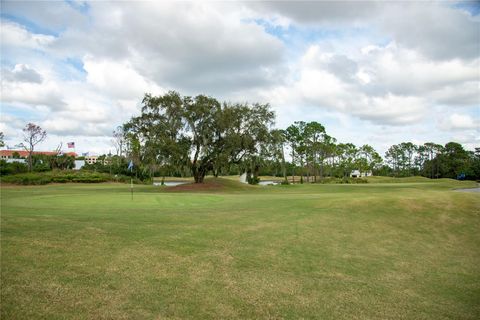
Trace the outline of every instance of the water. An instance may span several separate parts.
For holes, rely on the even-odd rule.
[[[187,181],[165,181],[164,184],[164,186],[175,186],[190,183]],[[163,184],[160,182],[153,182],[153,185],[156,186],[160,186]]]
[[[258,184],[263,186],[270,185],[277,185],[281,183],[279,181],[267,180],[263,180],[258,183]]]
[[[454,191],[467,192],[480,192],[480,187],[476,187],[476,188],[459,189],[455,189]]]

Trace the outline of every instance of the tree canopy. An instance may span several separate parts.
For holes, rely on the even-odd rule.
[[[269,105],[255,104],[241,104],[221,103],[214,98],[202,94],[195,97],[183,96],[176,92],[171,91],[162,96],[153,96],[147,93],[143,100],[142,115],[133,118],[124,125],[126,136],[130,142],[130,146],[138,145],[138,149],[130,147],[130,155],[140,161],[154,165],[169,166],[181,171],[186,167],[190,170],[196,182],[201,183],[208,171],[217,172],[223,168],[241,161],[250,165],[254,172],[258,162],[258,158],[265,151],[263,147],[268,138],[268,134],[274,119],[274,114],[270,109]]]

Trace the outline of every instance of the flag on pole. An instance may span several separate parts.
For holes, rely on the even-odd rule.
[[[67,144],[68,148],[75,148],[75,143],[73,142],[68,142]]]
[[[129,162],[127,170],[132,171],[133,171],[133,166],[134,168],[133,162],[131,159],[130,162]]]

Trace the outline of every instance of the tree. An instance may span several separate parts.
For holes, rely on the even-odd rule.
[[[124,151],[125,145],[125,132],[123,126],[118,126],[113,132],[111,141],[116,151],[116,155],[118,156],[122,156]]]
[[[23,145],[25,149],[29,152],[28,162],[29,166],[29,171],[32,171],[32,159],[34,148],[36,145],[46,139],[47,133],[39,126],[32,123],[28,123],[23,130],[24,136],[24,141],[28,145]]]
[[[403,155],[403,151],[399,145],[394,145],[389,148],[385,154],[385,158],[387,163],[389,164],[393,171],[393,175],[398,176],[401,168]]]
[[[219,171],[233,163],[237,164],[246,160],[253,169],[258,174],[258,158],[262,152],[268,138],[269,126],[273,121],[274,113],[269,110],[269,105],[247,105],[220,103],[214,98],[203,95],[199,95],[195,97],[182,96],[176,92],[172,91],[157,97],[146,94],[143,100],[142,114],[131,119],[124,127],[128,136],[134,137],[135,153],[142,164],[149,163],[158,164],[179,170],[187,165],[196,183],[202,183],[207,172],[213,171],[216,176]]]
[[[358,150],[354,144],[350,143],[340,143],[337,147],[339,152],[340,158],[340,166],[342,170],[343,176],[343,178],[347,178],[353,169],[357,158]]]
[[[317,181],[317,163],[320,157],[320,176],[323,177],[323,162],[324,154],[322,148],[322,143],[324,139],[325,135],[325,127],[316,121],[312,121],[305,125],[304,135],[304,139],[306,147],[307,159],[310,160],[314,178],[313,176],[314,181]]]
[[[404,142],[399,145],[399,146],[401,150],[401,160],[403,172],[404,175],[410,176],[412,175],[412,171],[414,168],[414,162],[415,154],[417,151],[417,146],[410,142]]]
[[[317,122],[313,121],[306,124],[305,131],[304,131],[307,148],[309,152],[312,164],[313,170],[314,180],[316,183],[317,171],[317,162],[320,161],[320,178],[323,178],[323,164],[327,149],[326,146],[327,135],[326,135],[324,126]]]
[[[380,155],[377,153],[373,147],[367,144],[362,146],[359,149],[359,154],[362,160],[363,158],[364,160],[359,167],[360,172],[372,171],[378,166],[382,163],[382,159]]]
[[[296,152],[298,148],[300,139],[301,139],[300,134],[299,128],[296,125],[292,124],[285,130],[285,136],[290,148],[291,155],[292,171],[292,179],[294,184],[295,182],[295,169],[297,157],[297,153]]]
[[[284,145],[286,142],[286,135],[285,130],[275,129],[270,132],[271,141],[270,139],[271,153],[272,157],[277,160],[280,159],[281,162],[282,174],[284,178],[284,184],[288,184],[284,151]]]
[[[247,106],[242,106],[243,114],[240,118],[245,130],[242,130],[242,143],[238,152],[243,155],[243,161],[247,169],[247,181],[252,184],[255,184],[259,182],[259,174],[260,166],[263,165],[264,161],[269,155],[269,150],[268,146],[271,138],[270,133],[270,128],[273,123],[275,115],[268,104],[253,104],[251,107]],[[226,141],[231,140],[230,136]]]
[[[470,163],[473,158],[473,154],[471,154],[463,148],[461,144],[454,142],[450,142],[445,145],[443,154],[437,157],[440,163],[440,173],[442,177],[446,177],[455,179],[461,174],[468,174],[470,170]]]
[[[4,147],[5,146],[4,137],[4,133],[2,132],[0,132],[0,147]]]

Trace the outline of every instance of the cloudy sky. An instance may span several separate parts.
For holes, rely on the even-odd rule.
[[[110,142],[113,129],[138,113],[144,93],[160,94],[173,89],[185,95],[207,94],[230,102],[269,102],[277,114],[276,127],[284,128],[296,120],[317,121],[325,125],[327,132],[342,142],[372,145],[383,154],[390,145],[406,141],[417,143],[458,141],[469,149],[480,145],[480,5],[475,2],[222,2],[169,2],[162,3],[126,1],[107,2],[55,1],[1,1],[1,110],[0,131],[4,132],[7,144],[11,146],[21,142],[22,129],[28,121],[38,124],[48,132],[48,139],[37,149],[53,149],[61,142],[75,141],[77,152],[107,153],[114,150]]]

